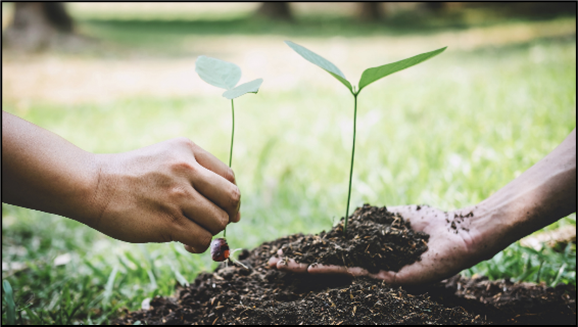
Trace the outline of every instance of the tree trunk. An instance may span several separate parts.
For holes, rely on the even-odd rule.
[[[272,19],[289,21],[293,21],[293,16],[289,6],[289,3],[285,2],[263,2],[257,11],[257,15],[265,17]]]
[[[56,2],[15,2],[15,6],[13,19],[10,25],[6,29],[3,36],[3,46],[15,48],[28,51],[33,51],[40,50],[49,46],[59,39],[62,35],[71,34],[73,31],[73,21],[67,12],[63,4]]]
[[[364,22],[373,22],[382,20],[386,14],[382,11],[381,2],[360,2],[359,4],[358,19]]]

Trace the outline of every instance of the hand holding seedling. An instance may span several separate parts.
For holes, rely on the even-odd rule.
[[[556,221],[576,211],[576,130],[574,129],[560,145],[544,158],[514,180],[477,205],[448,212],[425,206],[409,206],[389,207],[389,211],[396,212],[409,221],[413,230],[427,232],[430,236],[427,251],[422,254],[421,260],[404,267],[397,272],[383,270],[376,274],[370,274],[364,269],[357,267],[325,266],[313,264],[309,266],[297,263],[293,260],[282,258],[282,254],[269,260],[269,267],[292,272],[316,274],[347,274],[355,276],[368,276],[383,280],[393,285],[420,285],[442,280],[493,256],[517,240]]]
[[[204,252],[209,246],[212,236],[222,231],[228,223],[239,221],[240,192],[236,185],[232,170],[215,157],[186,138],[177,138],[132,151],[118,154],[95,154],[84,151],[57,135],[3,111],[2,118],[2,202],[57,214],[74,219],[117,239],[130,242],[163,242],[180,241],[188,251],[196,253]]]

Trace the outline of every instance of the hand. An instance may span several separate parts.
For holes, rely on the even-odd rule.
[[[348,267],[316,264],[312,265],[297,263],[293,259],[286,260],[282,258],[281,250],[279,254],[281,258],[273,257],[269,260],[269,266],[280,270],[313,274],[348,274],[354,276],[368,276],[383,280],[392,285],[420,285],[441,280],[451,276],[485,258],[474,254],[473,249],[474,231],[470,229],[472,219],[476,219],[474,211],[468,210],[463,210],[447,213],[437,209],[425,206],[415,206],[401,206],[388,208],[389,211],[401,214],[403,218],[410,222],[413,230],[422,231],[430,235],[428,243],[428,250],[422,254],[421,261],[405,266],[397,272],[381,270],[376,274],[371,274],[365,269],[358,267]],[[469,216],[470,211],[474,216]]]
[[[186,138],[177,138],[126,153],[97,155],[99,174],[94,201],[97,214],[82,222],[112,237],[129,242],[161,242],[178,241],[184,243],[187,250],[194,253],[204,252],[210,244],[212,236],[223,230],[229,222],[239,222],[240,192],[235,183],[234,175],[231,169],[215,157]]]

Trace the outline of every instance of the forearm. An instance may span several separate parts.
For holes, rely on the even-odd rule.
[[[574,129],[570,134],[560,145],[544,158],[507,185],[473,208],[474,215],[479,217],[472,220],[472,228],[477,231],[477,249],[482,251],[481,255],[488,258],[517,240],[537,230],[546,226],[571,213],[576,211],[576,132]]]
[[[29,208],[57,214],[83,221],[94,213],[93,202],[94,187],[97,183],[97,166],[94,155],[79,148],[57,135],[19,118],[3,111],[2,120],[2,201],[8,203]]]

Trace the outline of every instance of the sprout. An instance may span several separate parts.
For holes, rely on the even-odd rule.
[[[353,170],[355,149],[356,131],[357,101],[357,97],[361,90],[370,84],[382,78],[420,63],[435,56],[444,51],[447,47],[441,48],[430,52],[424,53],[402,60],[380,66],[367,69],[363,72],[357,88],[350,83],[345,77],[343,73],[333,64],[327,60],[302,46],[289,41],[284,42],[305,59],[318,66],[333,76],[349,89],[354,98],[354,112],[353,135],[353,140],[349,180],[347,207],[345,217],[345,221],[343,230],[345,235],[347,228]]]
[[[247,93],[257,93],[263,81],[261,78],[236,86],[241,77],[241,69],[235,64],[214,58],[203,56],[199,56],[196,62],[196,71],[201,78],[206,82],[212,85],[226,90],[221,96],[231,100],[232,116],[232,128],[229,161],[229,168],[232,164],[232,160],[234,136],[234,104],[233,99],[241,96]],[[224,231],[224,237],[226,237],[226,228]]]

